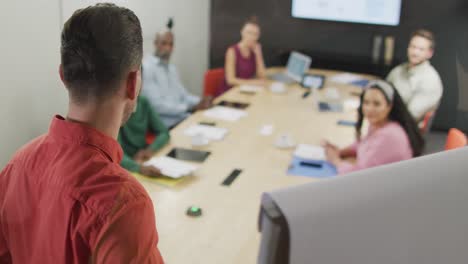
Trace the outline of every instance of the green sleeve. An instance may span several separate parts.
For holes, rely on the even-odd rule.
[[[134,161],[131,157],[126,154],[124,154],[124,156],[121,162],[121,166],[127,170],[133,172],[140,172],[140,165]]]
[[[133,160],[132,157],[125,153],[125,149],[126,149],[124,144],[125,144],[122,138],[122,136],[119,132],[118,141],[124,151],[124,155],[123,158],[121,162],[121,166],[127,170],[133,172],[139,172],[140,170],[140,165]]]
[[[156,140],[150,145],[150,149],[154,151],[156,151],[160,149],[168,143],[170,138],[169,131],[162,121],[158,113],[156,113],[148,103],[148,108],[150,113],[149,118],[149,126],[152,132],[156,134]]]

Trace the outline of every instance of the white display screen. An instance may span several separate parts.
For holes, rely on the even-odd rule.
[[[399,24],[400,20],[401,4],[401,0],[292,0],[292,17],[301,18],[322,20],[347,22],[371,24],[395,26]]]

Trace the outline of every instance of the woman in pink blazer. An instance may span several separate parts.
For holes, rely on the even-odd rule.
[[[390,83],[383,81],[372,81],[365,89],[361,96],[361,102],[358,112],[358,121],[356,126],[357,140],[355,143],[348,147],[341,149],[327,142],[324,143],[328,161],[336,166],[339,174],[342,174],[377,166],[409,159],[421,155],[424,145],[424,140],[420,133],[418,127],[395,88]],[[361,131],[364,118],[369,122],[369,129],[367,135],[363,137]],[[355,158],[356,162],[352,163],[345,160],[348,158]]]

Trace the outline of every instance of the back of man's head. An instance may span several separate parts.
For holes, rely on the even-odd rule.
[[[70,94],[71,99],[77,103],[84,103],[90,100],[99,100],[113,95],[118,91],[120,83],[126,79],[128,73],[133,70],[138,70],[141,65],[142,55],[142,32],[139,20],[131,10],[111,4],[99,4],[82,9],[77,10],[65,24],[61,36],[61,61],[63,73],[63,80]]]

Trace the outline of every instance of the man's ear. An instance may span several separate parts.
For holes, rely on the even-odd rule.
[[[59,75],[62,82],[65,83],[64,76],[63,67],[61,63],[59,66]]]
[[[429,51],[427,59],[429,60],[433,57],[434,53],[434,49],[432,47]]]
[[[129,99],[134,100],[138,97],[138,90],[137,85],[138,71],[133,71],[128,74],[126,82],[126,94]]]

